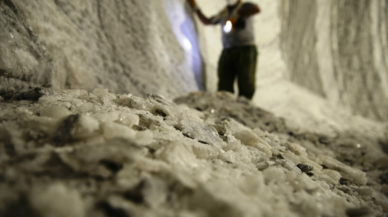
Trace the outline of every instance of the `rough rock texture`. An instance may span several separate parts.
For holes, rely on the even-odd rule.
[[[9,0],[5,1],[0,1],[0,56],[0,95],[7,98],[7,95],[12,95],[13,92],[27,89],[31,86],[47,87],[51,86],[52,74],[50,67],[50,57],[42,47],[36,34],[34,33],[24,17],[17,9],[13,2]]]
[[[145,96],[149,93],[161,94],[171,98],[201,88],[203,66],[206,70],[208,90],[214,88],[216,63],[220,49],[219,28],[195,28],[192,17],[183,5],[184,0],[126,1],[0,0],[0,150],[0,216],[65,217],[146,216],[218,217],[252,216],[384,216],[388,211],[388,136],[386,126],[336,111],[333,106],[304,94],[285,100],[292,92],[287,90],[278,97],[279,90],[260,94],[262,98],[277,98],[288,103],[283,109],[302,113],[311,108],[317,113],[297,115],[295,124],[252,105],[249,101],[224,93],[195,93],[175,100],[179,105],[156,95]],[[386,44],[385,1],[295,1],[293,5],[286,1],[258,0],[264,11],[257,19],[258,43],[260,51],[258,86],[274,87],[289,76],[292,81],[360,114],[384,121],[386,77]],[[208,14],[215,13],[223,1],[198,0]],[[60,94],[50,91],[81,87],[87,90],[66,90]],[[328,118],[346,120],[347,125],[340,125]],[[292,100],[299,97],[309,101],[301,105]],[[202,66],[201,54],[207,61]],[[357,89],[362,83],[365,89]]]
[[[61,90],[65,88],[81,88],[91,90],[97,87],[104,87],[118,93],[126,93],[130,92],[139,95],[144,95],[148,93],[156,93],[172,97],[198,89],[202,87],[201,73],[201,58],[195,46],[189,47],[182,46],[196,43],[195,28],[189,14],[184,11],[183,0],[145,1],[85,1],[41,0],[35,1],[13,0],[0,0],[0,7],[0,56],[0,95],[24,90],[30,86],[51,87],[57,90]]]
[[[65,91],[61,94],[45,95],[35,102],[25,100],[0,103],[0,216],[66,217],[157,216],[209,217],[262,216],[337,216],[384,216],[388,211],[387,186],[388,156],[382,152],[378,140],[384,136],[371,138],[363,134],[353,136],[341,135],[335,139],[307,132],[295,133],[284,121],[265,111],[258,109],[243,99],[235,100],[232,95],[223,93],[215,94],[195,93],[176,100],[197,109],[178,105],[155,95],[142,98],[130,95],[115,95],[103,89],[95,89],[92,93],[82,90]],[[207,108],[203,102],[211,102]]]
[[[387,29],[388,24],[387,11],[387,1],[381,0],[370,1],[366,0],[355,1],[351,0],[315,0],[309,1],[298,0],[290,2],[283,0],[282,9],[282,46],[291,81],[303,86],[328,99],[333,103],[344,107],[357,114],[382,121],[388,121],[388,55],[387,48],[388,44]]]

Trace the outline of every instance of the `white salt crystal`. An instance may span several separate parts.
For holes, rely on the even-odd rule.
[[[87,138],[93,135],[99,128],[99,122],[95,119],[89,116],[83,115],[81,115],[78,121],[73,134],[73,137],[79,139]]]
[[[108,123],[105,123],[102,125],[103,133],[104,138],[109,139],[122,137],[123,138],[131,138],[131,139],[135,138],[136,133],[137,132],[123,125],[112,122]]]
[[[254,147],[263,152],[268,156],[272,156],[272,153],[270,149],[271,147],[265,141],[261,139],[256,135],[250,131],[246,130],[243,130],[236,132],[233,134],[235,138],[239,140],[245,145]]]
[[[152,208],[156,208],[158,207],[166,201],[168,193],[168,188],[167,184],[163,181],[159,179],[155,178],[151,178],[153,179],[147,179],[147,181],[145,187],[142,191],[144,195],[146,204],[150,207]]]
[[[78,97],[84,95],[88,95],[88,92],[86,90],[72,89],[67,89],[69,90],[64,90],[63,93],[71,95],[74,97]]]
[[[69,189],[62,184],[58,183],[59,184],[55,184],[37,189],[34,190],[32,195],[30,195],[30,201],[33,207],[44,217],[81,217],[85,217],[84,203],[79,193],[76,191]]]
[[[83,113],[88,112],[90,112],[92,110],[93,106],[93,104],[91,103],[86,102],[86,103],[81,104],[77,109],[78,111]]]
[[[298,144],[294,143],[289,143],[288,141],[287,146],[288,148],[297,155],[304,157],[308,158],[307,157],[308,155],[305,148]]]
[[[131,113],[121,113],[118,118],[118,121],[123,124],[129,127],[132,127],[134,125],[138,125],[139,123],[139,116]]]
[[[156,152],[156,156],[160,159],[161,159],[169,163],[175,167],[182,168],[188,168],[186,169],[197,167],[196,160],[196,156],[183,144],[176,141],[175,141],[165,146],[164,146]]]
[[[339,171],[343,177],[356,184],[361,185],[365,185],[367,182],[367,178],[365,173],[360,170],[348,166],[331,157],[327,156],[322,156],[322,155],[318,157],[326,167]]]
[[[100,112],[98,113],[92,114],[92,117],[98,120],[99,122],[104,123],[109,122],[113,122],[119,119],[119,113],[117,112]]]
[[[228,162],[233,163],[237,162],[236,161],[236,158],[235,153],[231,151],[226,151],[228,152],[223,153],[220,155],[220,159],[221,159]]]
[[[283,152],[282,156],[292,162],[296,165],[300,163],[301,163],[301,161],[300,157],[294,154],[293,152],[288,151],[284,153]]]
[[[92,93],[97,96],[101,97],[109,95],[109,93],[108,89],[103,89],[97,88],[95,89],[94,89]]]
[[[270,167],[264,170],[263,172],[265,179],[266,183],[274,182],[276,183],[280,183],[285,181],[286,179],[286,175],[284,169],[280,167],[278,167],[272,166],[274,167]]]
[[[213,158],[217,156],[218,156],[219,152],[220,151],[216,151],[216,149],[210,146],[201,144],[195,144],[197,145],[193,145],[192,148],[193,153],[198,157],[196,158],[204,159],[208,159]]]
[[[48,117],[52,118],[59,119],[69,116],[71,113],[68,109],[60,106],[51,106],[53,107],[48,107],[42,110],[40,114],[42,115],[40,116]]]
[[[148,131],[143,131],[137,132],[135,138],[136,142],[140,143],[138,144],[146,145],[152,143],[154,141],[153,138],[153,134],[152,132],[147,130]]]
[[[241,150],[243,146],[240,141],[231,141],[233,142],[228,142],[226,146],[223,149],[226,151],[230,150],[237,151],[241,151]]]
[[[324,169],[323,171],[322,169],[322,173],[326,175],[332,179],[335,183],[338,183],[341,177],[341,174],[338,172],[337,171],[328,169]]]
[[[16,109],[15,111],[18,116],[23,115],[31,115],[33,114],[32,111],[31,111],[26,107],[22,106],[17,108]]]

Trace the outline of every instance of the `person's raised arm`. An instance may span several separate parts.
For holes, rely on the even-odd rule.
[[[260,7],[258,5],[250,3],[246,4],[238,11],[239,17],[244,18],[249,17],[256,14],[260,13],[261,11]]]
[[[191,7],[196,13],[198,17],[201,21],[203,24],[207,25],[211,25],[212,23],[212,22],[211,18],[206,17],[199,8],[198,8],[195,0],[187,0],[188,3]]]

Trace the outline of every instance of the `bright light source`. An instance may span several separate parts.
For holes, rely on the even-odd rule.
[[[183,40],[183,45],[186,50],[191,50],[192,49],[192,45],[190,41],[186,38],[184,39]]]
[[[231,21],[227,21],[223,28],[223,29],[225,33],[229,33],[232,29],[232,22]]]

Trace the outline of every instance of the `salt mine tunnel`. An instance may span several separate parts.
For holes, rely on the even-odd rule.
[[[252,101],[231,93],[217,91],[217,68],[222,47],[220,26],[206,26],[202,24],[186,0],[33,0],[0,0],[0,217],[128,217],[137,216],[178,217],[293,216],[351,217],[388,216],[388,0],[249,0],[259,6],[262,11],[254,17],[255,41],[259,52],[256,73],[256,91]],[[196,0],[197,4],[208,17],[217,13],[227,4],[225,0]]]

